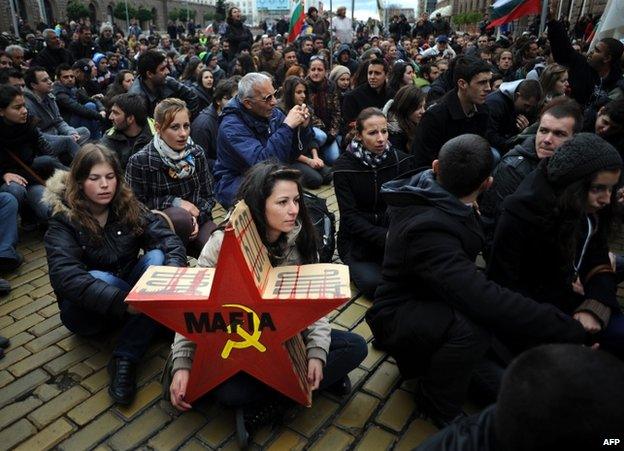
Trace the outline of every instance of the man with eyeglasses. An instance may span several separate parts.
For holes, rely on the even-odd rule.
[[[237,96],[229,101],[222,112],[217,138],[217,158],[214,169],[216,198],[225,209],[233,205],[238,188],[246,171],[254,164],[274,159],[286,165],[294,162],[301,153],[305,144],[314,137],[309,123],[310,113],[305,105],[296,105],[285,116],[277,107],[276,92],[269,77],[263,74],[253,72],[244,76],[239,82]]]
[[[54,29],[45,29],[42,34],[43,34],[45,44],[45,48],[37,54],[35,58],[31,62],[31,66],[39,66],[44,67],[50,76],[53,76],[57,67],[61,64],[72,64],[74,60],[70,52],[65,48],[61,47],[61,41]]]

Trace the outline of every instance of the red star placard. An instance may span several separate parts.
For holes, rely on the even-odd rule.
[[[246,205],[240,201],[230,218],[230,226],[226,229],[216,268],[192,268],[150,267],[136,285],[126,299],[133,307],[193,341],[197,344],[186,397],[187,402],[192,402],[240,371],[244,371],[285,395],[304,405],[311,405],[311,395],[307,380],[307,360],[305,347],[300,333],[311,324],[351,298],[348,268],[343,265],[330,264],[272,267]]]

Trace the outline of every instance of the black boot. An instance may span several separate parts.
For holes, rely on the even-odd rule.
[[[266,425],[271,425],[274,427],[282,422],[287,411],[295,404],[285,397],[280,399],[271,401],[254,403],[236,410],[236,429],[237,441],[240,448],[244,449],[249,446],[251,435],[259,429]]]
[[[111,379],[108,391],[112,399],[118,404],[127,405],[131,403],[136,393],[136,385],[135,374],[136,376],[135,364],[130,360],[120,357],[113,357],[108,364],[108,371]]]
[[[452,413],[446,413],[439,410],[423,388],[422,381],[419,381],[414,397],[419,411],[422,415],[428,419],[440,430],[445,428],[451,424],[464,418],[467,417],[466,413],[461,409]]]
[[[338,381],[326,388],[326,391],[334,395],[339,396],[344,396],[352,392],[352,385],[349,377],[350,376],[346,375]]]

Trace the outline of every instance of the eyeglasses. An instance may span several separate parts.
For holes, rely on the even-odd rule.
[[[250,98],[250,100],[256,100],[261,101],[265,103],[268,103],[277,98],[277,96],[279,92],[279,90],[277,90],[272,93],[265,96],[259,99],[254,98]]]

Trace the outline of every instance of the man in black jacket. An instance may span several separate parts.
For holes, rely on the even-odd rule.
[[[78,40],[71,43],[69,47],[69,50],[73,57],[74,61],[86,58],[91,59],[95,53],[101,52],[99,48],[93,41],[91,28],[87,26],[79,26],[77,30],[78,36]]]
[[[386,103],[391,97],[386,88],[387,64],[382,59],[373,59],[363,64],[367,65],[365,69],[367,72],[367,83],[361,85],[350,91],[344,96],[342,108],[342,115],[345,126],[348,128],[350,123],[354,121],[362,110],[368,107],[376,107],[382,110]]]
[[[126,168],[128,160],[131,156],[144,147],[151,141],[155,132],[153,121],[147,117],[147,112],[144,99],[139,94],[126,93],[115,96],[112,100],[112,106],[109,118],[114,125],[105,134],[99,142],[116,152],[119,158],[122,168]]]
[[[492,77],[491,68],[485,61],[472,57],[459,57],[455,63],[453,77],[455,88],[449,92],[437,103],[428,108],[416,130],[411,153],[415,156],[417,166],[430,167],[432,162],[436,159],[442,145],[454,137],[468,133],[476,134],[485,137],[488,124],[488,110],[485,104],[486,96],[491,90],[490,82]]]
[[[367,312],[366,318],[376,339],[396,360],[404,378],[420,378],[417,403],[439,425],[447,424],[462,413],[461,409],[473,372],[484,364],[484,355],[491,345],[490,333],[514,334],[533,344],[555,341],[581,343],[585,340],[585,332],[581,324],[551,305],[541,304],[488,280],[475,263],[476,256],[482,249],[484,238],[474,204],[479,194],[491,185],[492,154],[488,142],[477,135],[463,135],[450,140],[444,145],[437,160],[433,162],[433,169],[418,173],[410,178],[386,183],[381,191],[389,207],[390,225],[387,236],[382,273],[383,279],[376,293],[373,307]]]
[[[152,116],[157,103],[166,98],[171,97],[177,98],[185,101],[193,119],[197,113],[199,105],[198,98],[194,90],[176,80],[169,76],[169,69],[167,68],[166,57],[164,54],[154,50],[148,50],[138,58],[137,71],[138,75],[130,88],[129,92],[139,94],[143,96],[147,103],[148,115]]]
[[[489,111],[489,117],[486,137],[492,146],[502,154],[508,153],[509,149],[508,140],[524,130],[531,123],[534,116],[534,112],[542,97],[542,92],[540,84],[537,80],[517,80],[512,82],[502,83],[499,89],[487,95],[485,103]]]
[[[580,107],[577,102],[566,97],[561,97],[552,101],[542,113],[535,137],[529,137],[504,156],[493,172],[494,181],[492,185],[483,195],[479,204],[488,245],[492,240],[496,223],[502,211],[503,202],[507,196],[513,194],[526,176],[536,168],[540,160],[552,156],[561,145],[581,130],[583,121]]]
[[[47,29],[43,31],[43,35],[46,47],[31,61],[31,66],[43,66],[52,78],[55,74],[56,67],[63,63],[70,64],[73,62],[73,58],[70,52],[66,49],[61,47],[60,37],[58,37],[53,29]]]

